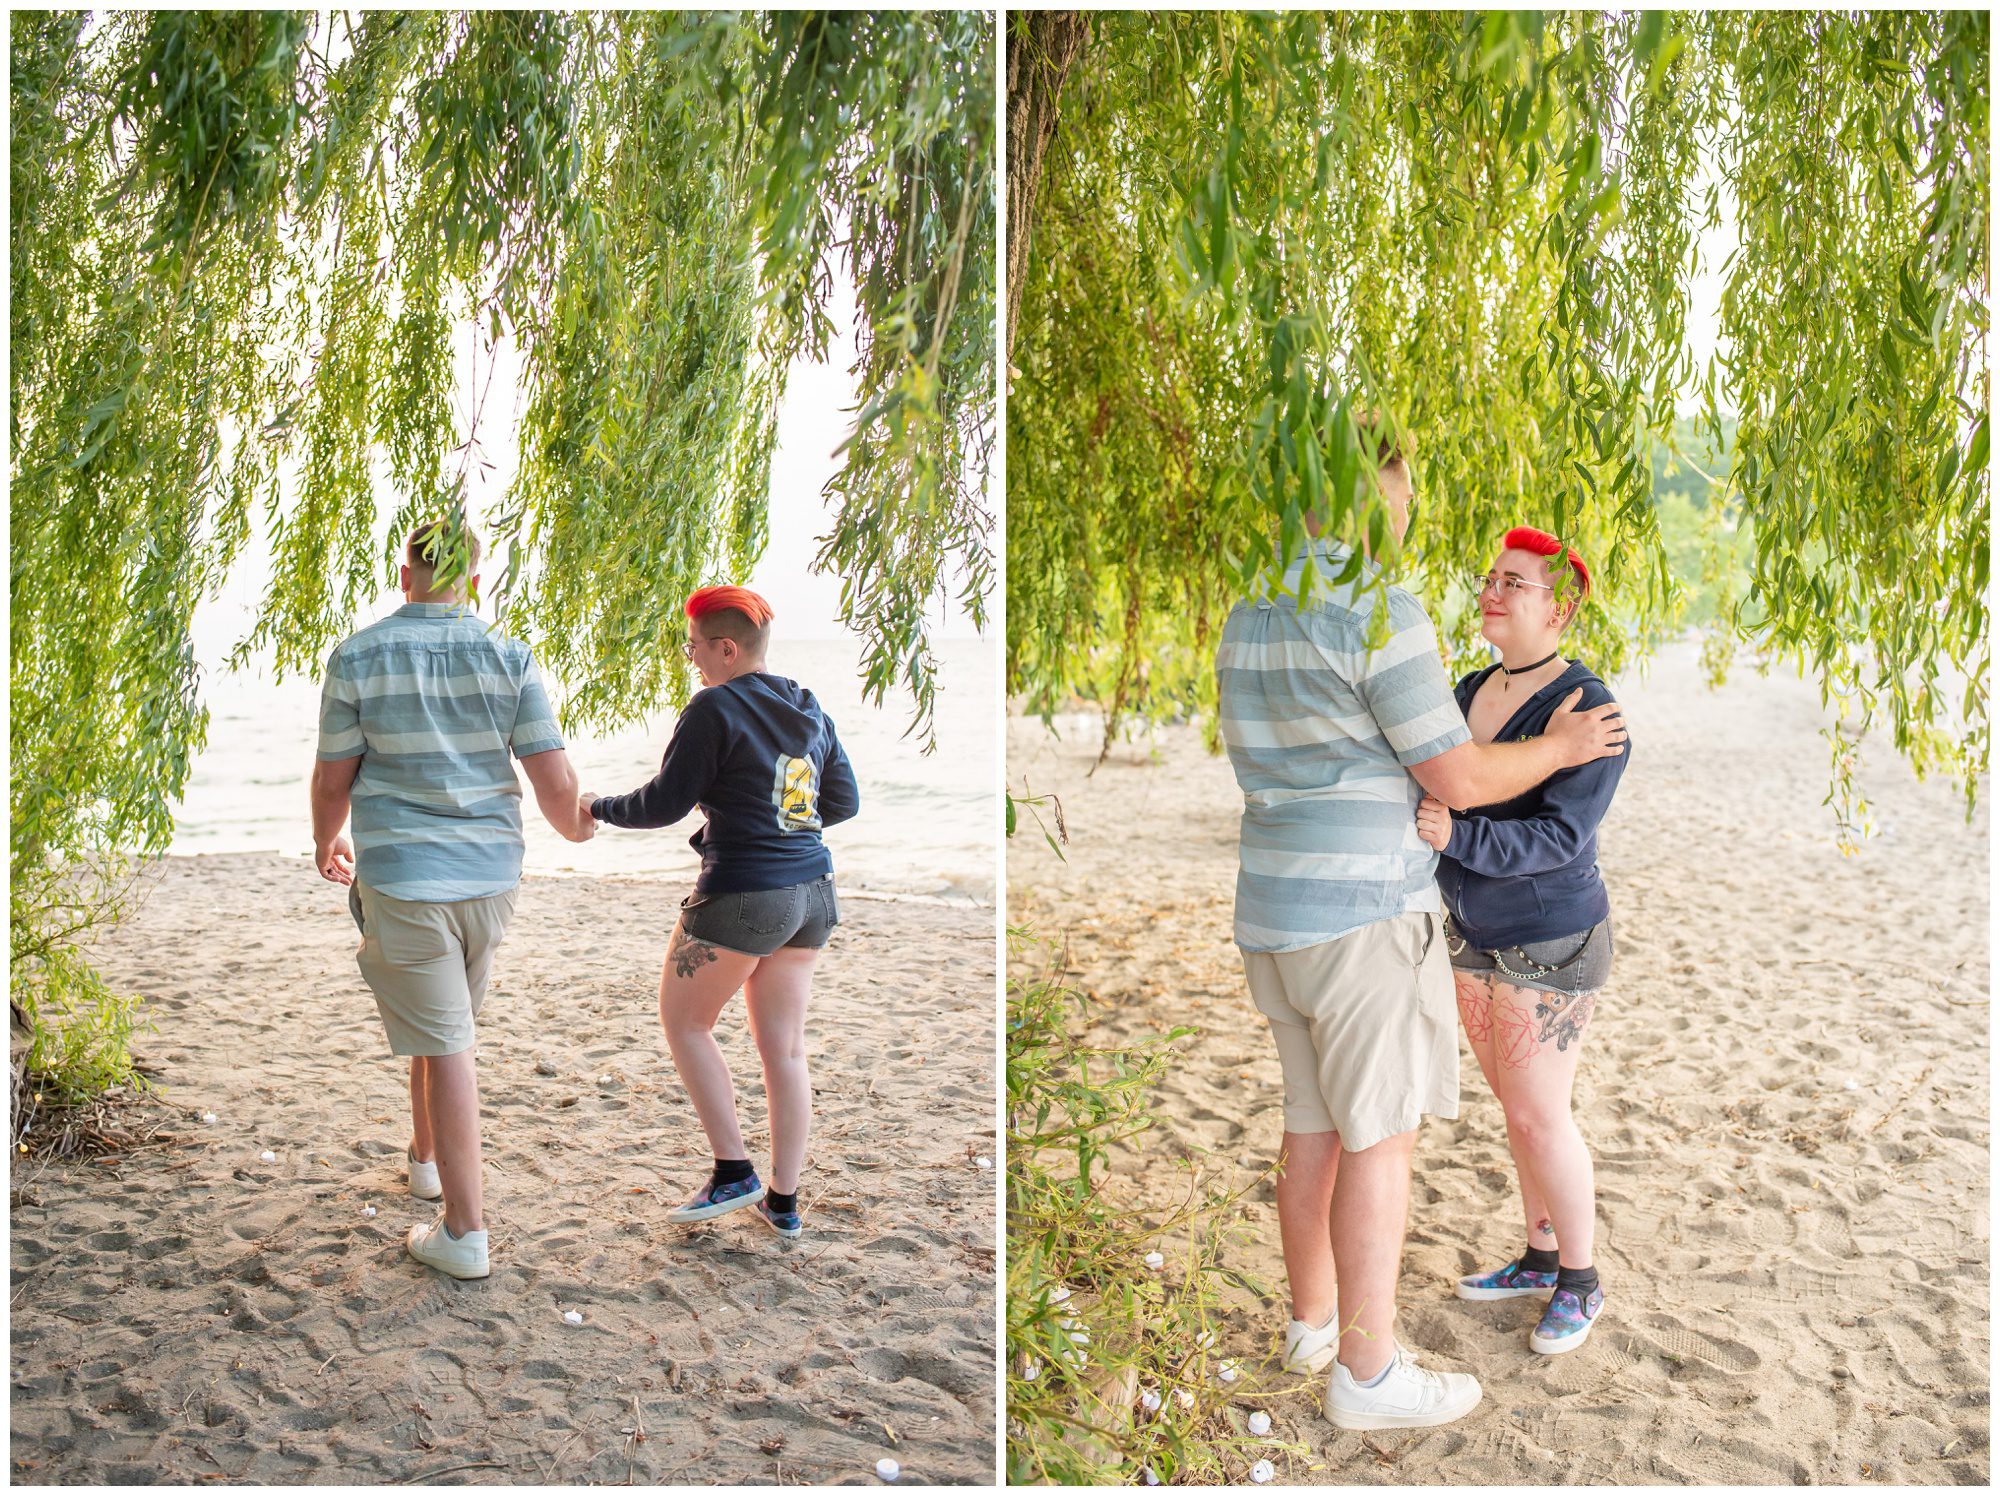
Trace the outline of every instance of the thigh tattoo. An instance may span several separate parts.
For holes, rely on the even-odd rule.
[[[1566,1050],[1572,1042],[1579,1042],[1594,1009],[1594,993],[1566,994],[1544,993],[1536,1008],[1539,1042],[1546,1042],[1553,1039],[1559,1051]]]
[[[718,959],[718,954],[715,947],[692,936],[684,927],[677,930],[670,954],[676,975],[682,978],[693,978],[701,967]]]
[[[1484,1043],[1491,1037],[1493,1024],[1491,979],[1483,975],[1469,975],[1461,973],[1455,976],[1457,1002],[1463,1026],[1469,1039],[1476,1043]]]
[[[1552,1040],[1559,1051],[1566,1051],[1572,1043],[1579,1043],[1593,1011],[1595,994],[1563,994],[1530,989],[1516,989],[1524,993],[1532,990],[1537,1000],[1531,1013],[1523,1003],[1506,1003],[1497,1024],[1500,1036],[1495,1050],[1509,1068],[1524,1069]]]

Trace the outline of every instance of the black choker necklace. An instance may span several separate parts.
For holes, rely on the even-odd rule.
[[[1502,663],[1499,667],[1503,673],[1503,692],[1510,689],[1512,675],[1527,673],[1540,668],[1558,658],[1560,651],[1556,651],[1528,666],[1511,670]]]

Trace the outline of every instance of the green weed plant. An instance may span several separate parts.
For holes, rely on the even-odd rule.
[[[1225,1263],[1244,1232],[1239,1204],[1246,1189],[1227,1190],[1190,1154],[1186,1192],[1180,1202],[1161,1210],[1136,1210],[1113,1184],[1119,1148],[1165,1143],[1153,1100],[1178,1042],[1197,1032],[1185,1025],[1126,1049],[1094,1046],[1077,1032],[1084,996],[1063,982],[1048,944],[1018,929],[1010,932],[1010,970],[1036,973],[1009,980],[1007,1042],[1007,1454],[1009,1483],[1240,1484],[1255,1463],[1299,1448],[1245,1433],[1246,1404],[1263,1405],[1295,1388],[1267,1383],[1218,1353],[1216,1328],[1225,1290],[1232,1286],[1263,1298],[1267,1290]]]

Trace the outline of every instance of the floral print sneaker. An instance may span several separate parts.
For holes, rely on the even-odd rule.
[[[767,1190],[754,1174],[748,1178],[725,1184],[715,1184],[712,1180],[685,1203],[669,1212],[668,1221],[674,1224],[693,1224],[757,1204],[763,1199]]]
[[[1517,1259],[1500,1269],[1459,1279],[1455,1291],[1457,1298],[1478,1301],[1500,1300],[1549,1293],[1556,1285],[1557,1275],[1554,1271],[1542,1272],[1526,1270]]]
[[[1601,1286],[1590,1291],[1587,1302],[1573,1289],[1557,1289],[1530,1339],[1530,1349],[1543,1354],[1559,1354],[1579,1348],[1587,1340],[1604,1303],[1604,1294]]]

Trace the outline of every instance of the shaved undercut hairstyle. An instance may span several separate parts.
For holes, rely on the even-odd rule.
[[[732,638],[749,657],[761,658],[766,650],[774,611],[768,601],[759,594],[746,588],[731,586],[718,586],[698,590],[687,599],[685,610],[687,618],[701,622],[705,638]]]

